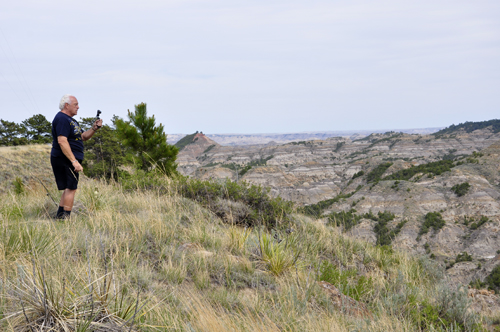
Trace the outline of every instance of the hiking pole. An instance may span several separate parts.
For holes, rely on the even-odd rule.
[[[32,174],[31,175],[31,176],[38,180],[42,185],[45,189],[47,193],[47,196],[49,196],[56,206],[59,206],[58,202],[57,204],[56,202],[46,187],[40,179]]]

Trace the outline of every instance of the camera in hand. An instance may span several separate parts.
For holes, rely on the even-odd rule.
[[[100,114],[103,113],[99,110],[97,110],[97,114],[95,119],[96,121],[100,119]],[[101,128],[101,126],[96,126],[99,128]]]

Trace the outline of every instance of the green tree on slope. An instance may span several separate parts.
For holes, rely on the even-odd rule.
[[[139,168],[145,171],[149,171],[157,167],[167,175],[171,175],[176,172],[177,165],[175,161],[179,150],[175,146],[167,144],[167,138],[162,124],[156,126],[154,115],[151,117],[147,117],[147,110],[145,102],[135,106],[135,112],[128,111],[129,122],[121,119],[116,120],[116,127],[117,133],[123,145],[133,150],[136,155],[136,163]]]
[[[50,143],[52,140],[51,132],[52,128],[51,127],[51,123],[47,120],[45,116],[41,114],[37,114],[23,121],[22,120],[22,125],[26,128],[25,135],[28,140],[32,143]]]

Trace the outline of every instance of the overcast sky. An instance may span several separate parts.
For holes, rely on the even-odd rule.
[[[0,118],[18,122],[40,112],[51,121],[57,111],[60,97],[66,93],[74,94],[81,104],[77,118],[92,116],[100,109],[106,122],[115,114],[124,118],[140,101],[148,104],[148,113],[164,124],[166,133],[191,133],[198,130],[208,133],[260,133],[438,127],[468,121],[482,121],[500,117],[500,0],[468,0],[306,1],[165,0],[117,1],[95,0],[78,1],[58,0],[0,0]]]

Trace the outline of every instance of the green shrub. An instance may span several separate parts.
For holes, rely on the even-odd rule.
[[[392,189],[396,189],[397,192],[399,190],[399,186],[400,182],[399,180],[396,180],[391,187]]]
[[[399,222],[393,230],[392,229],[388,235],[388,236],[391,241],[398,235],[403,227],[408,221],[409,220],[403,220]]]
[[[488,285],[487,282],[483,282],[479,279],[473,279],[469,284],[472,288],[479,289],[483,289]]]
[[[245,174],[253,167],[259,166],[263,166],[267,165],[267,161],[273,158],[274,156],[272,155],[265,158],[261,158],[256,160],[253,160],[249,163],[243,166],[240,166],[234,163],[225,164],[221,165],[222,167],[231,169],[235,171],[238,171],[239,176],[243,176]],[[207,165],[204,166],[207,167]]]
[[[336,226],[343,226],[346,231],[350,229],[356,225],[362,217],[355,214],[356,210],[352,209],[350,211],[332,212],[332,213],[328,215],[328,224]]]
[[[306,145],[310,142],[302,141],[298,141],[296,142],[290,142],[290,144],[295,145]],[[310,144],[312,144],[311,142]]]
[[[474,151],[473,150],[472,156],[476,158],[479,158],[484,156],[484,154],[480,152]]]
[[[394,229],[390,230],[387,226],[388,222],[393,221],[396,216],[388,211],[379,212],[377,216],[374,215],[370,212],[363,215],[364,218],[371,219],[377,222],[374,227],[374,231],[377,237],[377,241],[376,244],[382,246],[386,246],[390,245],[393,239],[398,235],[402,228],[407,222],[407,220],[401,221]]]
[[[418,236],[420,237],[422,235],[428,233],[429,229],[432,228],[436,231],[440,229],[445,226],[445,221],[443,220],[442,215],[438,212],[430,212],[425,215],[424,222],[422,225]]]
[[[352,178],[353,179],[358,178],[356,177],[360,177],[364,175],[364,171],[360,171],[356,173],[355,173]]]
[[[390,245],[393,239],[398,235],[402,228],[407,222],[407,220],[400,221],[396,227],[391,230],[387,227],[387,223],[395,218],[395,215],[387,211],[379,212],[378,215],[374,215],[371,211],[362,215],[357,215],[356,210],[352,209],[348,211],[333,212],[328,215],[328,224],[335,226],[343,226],[346,231],[357,225],[362,218],[370,219],[377,222],[374,228],[374,231],[377,236],[377,245],[384,246]]]
[[[452,187],[451,190],[459,197],[463,196],[467,193],[470,188],[470,184],[467,182],[463,182],[465,183],[458,184]]]
[[[214,144],[209,146],[203,151],[203,154],[206,154],[207,153],[217,145]]]
[[[239,176],[242,176],[248,172],[252,167],[251,165],[247,165],[245,166],[238,172]]]
[[[303,213],[303,214],[317,218],[320,218],[324,210],[328,208],[333,204],[338,202],[342,199],[350,198],[352,196],[364,186],[359,185],[356,190],[348,194],[340,194],[335,197],[331,199],[321,201],[317,203],[305,206],[298,209],[298,212]]]
[[[466,161],[469,163],[474,164],[479,164],[479,160],[475,158],[469,157],[467,159],[466,157]]]
[[[177,181],[177,190],[180,195],[198,202],[207,208],[215,212],[221,211],[221,204],[220,199],[247,204],[250,209],[250,211],[244,220],[240,220],[240,223],[249,226],[253,226],[263,224],[272,228],[283,222],[289,221],[291,213],[295,210],[292,202],[283,200],[279,197],[273,198],[269,196],[269,189],[265,189],[259,186],[246,184],[246,182],[238,183],[228,180],[221,182],[211,180],[207,181],[195,179],[190,179],[186,177],[180,177]]]
[[[467,252],[463,252],[458,254],[455,260],[455,263],[468,261],[472,261],[473,260],[471,254],[470,256]]]
[[[212,167],[220,165],[223,167],[225,166],[220,164],[222,163],[218,162],[211,162],[202,166],[205,168]]]
[[[384,180],[409,180],[415,175],[419,173],[427,174],[430,177],[441,174],[447,171],[449,171],[455,166],[451,160],[440,160],[442,161],[433,162],[416,166],[401,170],[381,179]]]
[[[368,173],[366,178],[368,183],[375,182],[379,181],[387,169],[393,165],[391,162],[386,162],[388,163],[383,163],[374,168],[371,172]]]
[[[377,245],[388,245],[391,243],[391,239],[389,236],[390,231],[387,226],[387,223],[395,218],[395,215],[387,211],[384,212],[379,212],[377,217],[368,215],[366,216],[373,220],[378,222],[377,223],[374,228],[374,231],[377,236]]]
[[[487,222],[491,221],[485,216],[482,216],[479,221],[478,223],[473,222],[470,226],[470,229],[474,230],[480,227]]]
[[[401,137],[404,134],[402,133],[394,133],[392,130],[391,132],[387,132],[383,134],[386,135],[391,135],[390,137],[386,137],[372,141],[368,148],[369,149],[376,145],[380,143],[389,141],[395,138]],[[394,139],[396,140],[392,141],[389,147],[392,148],[396,143],[400,141],[400,139]]]
[[[500,290],[500,265],[497,265],[492,271],[489,276],[485,279],[485,282],[493,289],[498,293]]]

